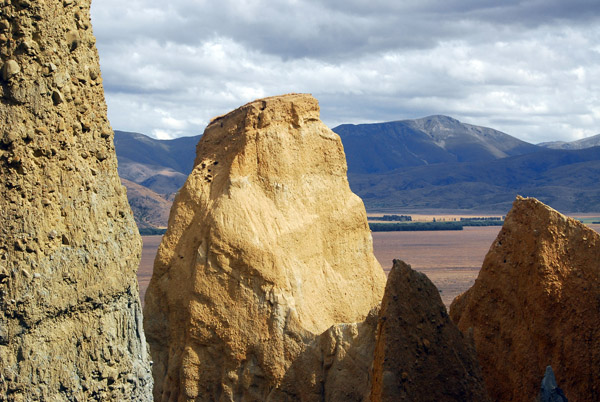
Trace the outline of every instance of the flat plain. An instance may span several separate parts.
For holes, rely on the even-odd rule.
[[[466,227],[461,231],[431,231],[409,232],[373,232],[374,253],[386,273],[391,269],[393,259],[399,259],[411,265],[414,269],[427,275],[440,291],[440,296],[447,307],[455,297],[466,290],[474,283],[486,254],[500,230],[498,225],[488,227]]]
[[[137,274],[141,302],[144,303],[145,294],[151,278],[153,269],[153,265],[156,254],[162,238],[162,235],[157,235],[155,236],[142,236],[143,242],[143,246],[140,264]]]
[[[502,227],[466,227],[461,231],[386,232],[372,232],[374,253],[387,275],[391,268],[393,259],[400,259],[411,265],[415,269],[426,274],[438,288],[443,302],[447,307],[457,295],[465,291],[474,283],[483,262],[485,256]],[[152,274],[153,262],[162,236],[143,236],[143,247],[140,267],[137,273],[142,303]],[[588,225],[600,233],[600,224],[590,224]]]

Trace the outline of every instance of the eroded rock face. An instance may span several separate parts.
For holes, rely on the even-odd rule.
[[[465,339],[457,327],[452,323],[441,300],[438,289],[425,275],[412,270],[410,266],[399,260],[394,260],[394,264],[388,278],[379,316],[377,331],[377,341],[374,356],[371,401],[484,401],[488,400],[474,348],[470,341]]]
[[[0,228],[0,395],[10,400],[148,400],[151,396],[151,381],[135,273],[139,262],[141,243],[117,171],[111,130],[107,120],[99,65],[89,18],[90,0],[57,1],[2,0],[0,5]]]
[[[288,95],[255,101],[212,121],[198,145],[194,170],[176,197],[169,221],[169,227],[158,251],[152,279],[146,295],[146,330],[154,361],[155,399],[174,398],[205,400],[214,399],[264,400],[281,385],[291,364],[315,338],[334,324],[361,322],[382,297],[385,277],[372,252],[372,242],[362,201],[350,191],[346,176],[346,163],[340,139],[320,121],[318,102],[309,95]],[[317,379],[313,375],[307,387],[317,386]]]
[[[600,377],[597,370],[600,364],[600,236],[596,232],[577,221],[566,217],[534,199],[518,198],[507,216],[503,227],[487,255],[474,286],[454,301],[450,309],[452,318],[463,332],[472,331],[489,393],[495,400],[532,401],[538,394],[541,374],[549,364],[556,369],[556,379],[569,400],[584,401],[600,401]]]
[[[324,401],[335,402],[368,401],[371,387],[372,366],[379,309],[377,305],[369,313],[363,322],[355,323],[344,323],[334,325],[313,340],[293,362],[280,386],[271,393],[272,400],[295,400],[307,402],[317,402]]]

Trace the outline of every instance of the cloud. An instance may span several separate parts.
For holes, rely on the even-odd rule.
[[[316,0],[224,0],[217,2],[198,0],[133,0],[128,2],[106,0],[94,2],[92,10],[111,121],[114,127],[164,137],[200,134],[210,119],[256,98],[290,92],[312,92],[320,101],[323,119],[328,125],[395,120],[443,113],[473,124],[487,125],[531,142],[559,139],[570,140],[600,133],[599,85],[600,79],[600,7],[590,1],[482,1],[434,0],[415,2]]]

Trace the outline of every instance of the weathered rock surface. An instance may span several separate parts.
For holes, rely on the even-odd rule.
[[[125,194],[118,178],[111,131],[107,118],[97,54],[89,16],[90,0],[52,1],[0,0],[0,220],[0,399],[17,401],[92,400],[148,400],[151,396],[151,378],[142,325],[142,317],[135,274],[141,250],[141,244]]]
[[[450,309],[452,319],[463,332],[472,331],[487,387],[494,400],[532,401],[539,392],[540,376],[548,365],[554,366],[559,385],[569,400],[582,401],[600,401],[600,377],[597,372],[600,365],[600,235],[576,220],[570,219],[532,198],[524,199],[519,197],[514,203],[497,238],[487,254],[478,278],[472,288],[454,300]]]
[[[344,323],[334,325],[313,340],[300,355],[295,358],[280,386],[270,394],[271,400],[297,400],[307,402],[327,401],[332,402],[368,401],[371,385],[371,375],[379,306],[375,306],[369,313],[364,321],[359,323]]]
[[[567,398],[564,395],[563,391],[558,386],[556,382],[555,376],[551,366],[547,366],[544,376],[541,383],[540,391],[536,400],[536,402],[568,402]]]
[[[441,300],[438,289],[424,274],[412,270],[410,266],[399,260],[394,260],[394,264],[389,274],[379,316],[376,347],[374,356],[371,401],[484,401],[488,399],[473,345],[470,340],[465,339],[457,327],[452,323]]]
[[[295,399],[295,391],[283,391],[290,366],[318,336],[335,324],[361,322],[380,301],[386,279],[372,252],[372,242],[362,201],[350,191],[346,176],[346,163],[340,139],[320,121],[318,102],[309,95],[286,95],[254,101],[211,122],[198,145],[194,170],[175,199],[167,232],[158,251],[152,279],[146,295],[145,326],[154,361],[155,399],[208,400],[265,400],[269,397]],[[306,388],[318,387],[319,375],[310,375]]]

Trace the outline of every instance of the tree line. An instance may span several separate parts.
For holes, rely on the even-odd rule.
[[[370,222],[369,227],[372,232],[407,231],[427,231],[450,230],[461,230],[465,227],[494,226],[503,226],[503,220],[469,220],[467,221],[445,221],[398,223],[376,222]]]
[[[368,220],[387,221],[412,222],[412,216],[406,215],[384,215],[380,217],[370,216],[369,215]]]

